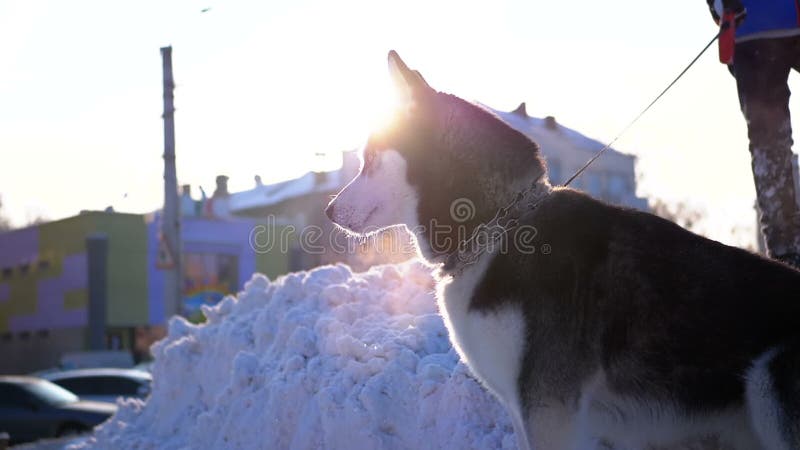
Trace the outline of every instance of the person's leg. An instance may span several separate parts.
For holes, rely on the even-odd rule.
[[[732,71],[736,79],[741,109],[747,123],[753,172],[758,206],[761,213],[761,223],[769,256],[784,261],[796,267],[800,266],[800,213],[796,199],[793,168],[792,135],[789,107],[790,92],[787,83],[790,69],[793,65],[793,41],[789,39],[763,39],[737,44]]]

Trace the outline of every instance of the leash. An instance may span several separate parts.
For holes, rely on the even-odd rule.
[[[726,22],[714,36],[705,46],[678,75],[672,81],[661,93],[657,95],[653,101],[646,107],[607,144],[590,159],[561,186],[567,187],[576,178],[582,174],[586,169],[615,143],[656,103],[671,89],[708,49],[729,27],[729,22]]]

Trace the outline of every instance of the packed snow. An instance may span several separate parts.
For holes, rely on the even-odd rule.
[[[144,403],[134,399],[123,402],[117,415],[96,430],[93,436],[70,449],[254,449],[516,449],[516,440],[504,408],[474,380],[453,349],[435,303],[433,280],[429,267],[412,260],[402,264],[375,267],[365,273],[354,273],[345,265],[328,266],[284,276],[272,282],[262,275],[254,275],[241,292],[204,311],[208,322],[197,326],[178,318],[171,320],[168,336],[154,346],[154,383],[151,397]]]

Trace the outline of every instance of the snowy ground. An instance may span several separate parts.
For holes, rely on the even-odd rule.
[[[178,319],[171,322],[168,337],[154,346],[154,390],[148,402],[128,401],[111,420],[96,430],[94,436],[70,449],[168,449],[199,448],[230,449],[516,449],[512,428],[503,407],[472,378],[452,348],[433,297],[433,281],[428,268],[414,261],[402,264],[376,267],[365,273],[354,274],[345,266],[329,266],[289,275],[273,282],[256,274],[236,298],[229,297],[215,307],[204,310],[209,322],[199,327]]]

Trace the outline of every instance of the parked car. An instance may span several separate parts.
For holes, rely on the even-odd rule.
[[[152,374],[154,363],[153,359],[148,361],[144,361],[137,364],[132,369],[144,371]]]
[[[115,404],[117,397],[132,397],[144,399],[149,395],[152,381],[151,373],[132,369],[99,368],[97,369],[81,369],[47,373],[40,376],[76,394],[83,400],[101,401]]]
[[[89,368],[101,368],[105,367],[122,368],[130,368],[134,366],[134,358],[130,351],[122,350],[94,350],[92,351],[87,351],[69,352],[62,355],[59,362],[59,367],[63,370],[69,370]]]
[[[80,401],[76,395],[53,383],[40,378],[25,376],[0,376],[0,432],[9,432],[12,443],[16,443],[81,433],[89,430],[106,420],[116,412],[116,405],[99,402]]]

